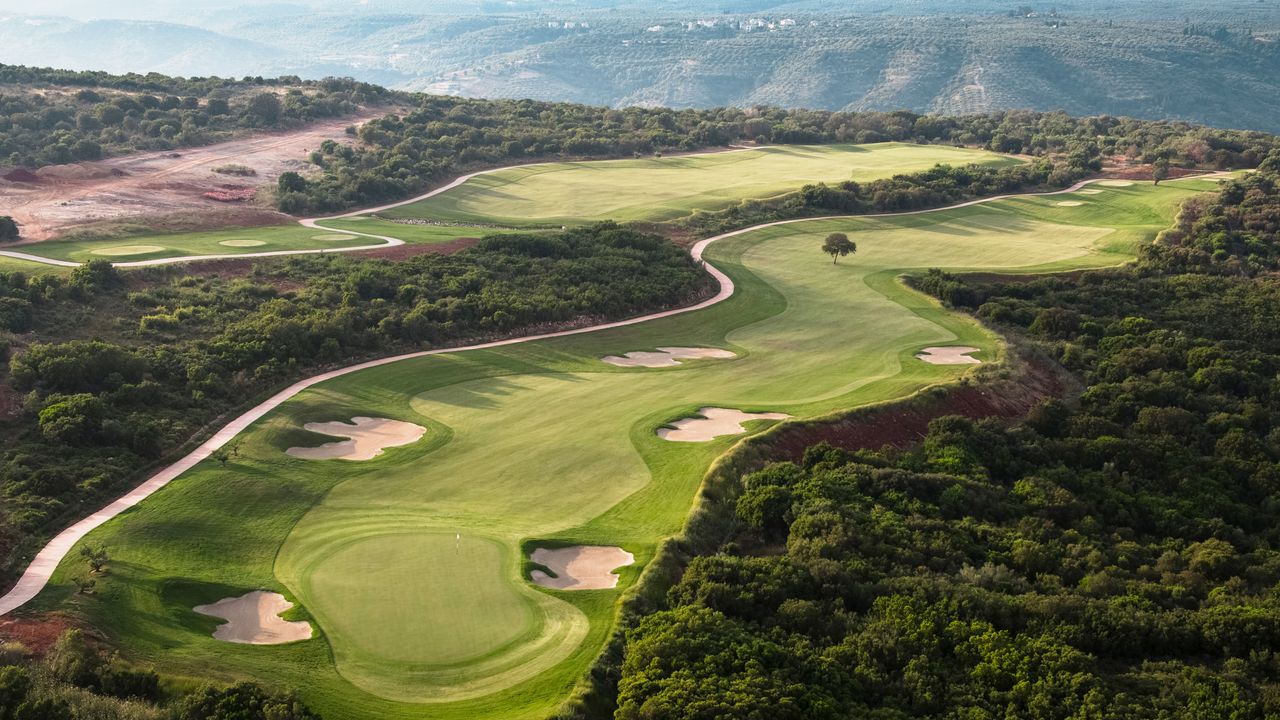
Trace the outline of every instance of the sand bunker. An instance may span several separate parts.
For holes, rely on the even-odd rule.
[[[93,250],[90,254],[105,256],[125,256],[143,254],[165,251],[165,247],[152,245],[136,245],[132,246],[118,246]]]
[[[1130,187],[1134,185],[1134,182],[1123,180],[1105,180],[1098,183],[1100,185],[1108,187]]]
[[[267,244],[263,241],[246,239],[232,239],[219,242],[219,245],[231,247],[255,247]]]
[[[689,359],[725,359],[737,357],[735,353],[725,350],[713,348],[673,347],[660,347],[657,352],[641,351],[626,352],[623,356],[607,356],[602,358],[603,362],[622,367],[664,367],[681,365],[680,360]]]
[[[1078,207],[1083,205],[1084,203],[1077,201],[1061,201],[1056,203],[1057,206],[1062,207]]]
[[[657,435],[662,439],[678,442],[706,442],[721,436],[741,434],[747,431],[742,423],[754,420],[780,420],[792,417],[782,413],[748,413],[734,409],[704,407],[697,410],[700,417],[686,418],[670,423],[670,427],[658,428]]]
[[[280,644],[312,638],[312,626],[306,621],[286,621],[278,615],[294,606],[280,594],[266,591],[252,591],[242,596],[223,599],[215,603],[193,607],[194,612],[228,620],[214,629],[213,638],[229,642],[248,644]]]
[[[550,569],[557,577],[552,577],[540,570],[532,570],[531,575],[533,582],[544,587],[562,590],[612,589],[617,586],[620,577],[612,572],[615,568],[630,565],[634,562],[634,555],[618,547],[600,546],[574,546],[554,549],[538,548],[532,553],[531,560]]]
[[[321,434],[349,438],[342,441],[323,444],[317,447],[291,447],[285,452],[292,457],[312,460],[341,459],[358,461],[369,460],[381,454],[385,448],[407,445],[419,440],[427,432],[424,427],[411,423],[382,418],[354,417],[350,423],[339,421],[323,423],[308,423],[303,427],[309,431]]]
[[[310,239],[322,241],[342,241],[355,239],[359,236],[349,234],[331,233],[313,235]]]
[[[981,360],[969,356],[970,353],[977,352],[980,348],[968,347],[930,347],[923,350],[915,356],[927,363],[941,365],[980,364]]]
[[[1087,195],[1095,195],[1102,194],[1104,191],[1094,188],[1084,189],[1077,191],[1078,194]]]

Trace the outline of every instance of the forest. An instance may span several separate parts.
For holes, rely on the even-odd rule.
[[[46,165],[95,160],[145,150],[168,150],[214,143],[250,131],[259,132],[292,128],[320,119],[354,115],[363,106],[387,103],[394,94],[379,87],[343,79],[308,82],[293,78],[230,80],[173,78],[157,74],[117,76],[99,72],[74,72],[0,65],[0,166],[36,168]]]
[[[660,237],[605,224],[558,234],[491,236],[453,255],[426,254],[398,261],[315,255],[261,263],[243,274],[174,267],[122,273],[101,260],[79,267],[67,277],[10,273],[0,277],[0,324],[11,333],[0,350],[8,361],[6,401],[19,411],[3,423],[5,441],[0,446],[0,559],[0,585],[8,585],[42,543],[57,527],[112,498],[228,411],[321,368],[354,363],[360,359],[623,318],[693,301],[711,292],[713,283],[682,249]]]
[[[780,462],[742,477],[735,496],[722,504],[737,528],[717,550],[694,558],[657,613],[637,621],[627,635],[617,695],[617,717],[848,718],[1115,718],[1259,720],[1280,714],[1276,646],[1280,641],[1280,472],[1279,332],[1272,320],[1280,309],[1280,153],[1273,153],[1257,172],[1184,209],[1177,223],[1132,266],[1064,276],[996,281],[931,272],[915,280],[917,286],[1035,344],[1085,381],[1080,396],[1046,401],[1019,424],[947,416],[934,421],[918,447],[842,450],[823,444],[809,448],[800,462]]]
[[[747,200],[719,211],[695,213],[679,221],[679,226],[703,236],[709,236],[748,226],[780,220],[813,216],[895,212],[940,207],[972,199],[1013,193],[1065,188],[1075,181],[1101,169],[1100,158],[1081,155],[1062,162],[1044,160],[1010,167],[954,166],[938,165],[930,170],[864,183],[845,181],[834,186],[823,183],[805,186],[798,191],[765,200]]]
[[[1265,133],[1214,129],[1180,123],[1108,117],[1073,118],[1063,113],[1014,111],[958,117],[920,115],[912,112],[834,112],[770,108],[693,110],[627,108],[623,110],[523,100],[469,100],[420,95],[415,109],[401,116],[392,115],[363,124],[357,132],[360,144],[326,143],[310,157],[321,170],[278,194],[279,209],[292,213],[331,211],[408,197],[452,177],[474,169],[550,159],[644,156],[673,150],[688,151],[746,141],[789,144],[868,143],[891,141],[947,143],[1059,159],[1066,171],[1046,174],[1045,181],[1064,182],[1084,169],[1097,168],[1101,158],[1120,155],[1148,162],[1162,159],[1190,167],[1255,167],[1276,145],[1276,137]]]
[[[0,165],[29,167],[93,159],[130,152],[209,144],[241,132],[288,128],[321,118],[346,116],[371,108],[386,108],[386,115],[348,130],[350,142],[327,141],[309,155],[311,171],[289,176],[275,194],[278,209],[293,214],[322,213],[402,199],[472,170],[543,160],[645,156],[718,147],[744,142],[791,144],[921,142],[980,147],[1052,161],[1052,165],[976,179],[954,178],[900,187],[890,180],[857,200],[830,192],[752,203],[693,220],[692,228],[706,230],[740,224],[755,217],[790,217],[851,205],[873,209],[906,209],[970,195],[952,193],[952,185],[973,184],[972,195],[990,188],[1060,187],[1117,155],[1138,162],[1168,161],[1176,166],[1216,169],[1254,167],[1275,147],[1275,136],[1260,132],[1216,129],[1184,123],[1103,116],[1076,119],[1062,112],[1004,111],[955,117],[908,112],[840,112],[767,107],[684,110],[632,107],[622,109],[526,100],[480,100],[397,92],[346,79],[303,81],[295,77],[233,80],[78,72],[0,65],[0,86],[18,89],[0,91]]]

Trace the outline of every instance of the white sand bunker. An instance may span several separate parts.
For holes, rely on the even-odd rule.
[[[1059,207],[1078,207],[1083,205],[1085,203],[1078,201],[1060,201],[1055,204]]]
[[[263,241],[247,239],[232,239],[219,242],[219,245],[231,247],[254,247],[267,244]]]
[[[359,461],[368,460],[380,455],[385,448],[407,445],[419,440],[427,432],[424,427],[411,423],[383,418],[354,417],[350,423],[339,421],[323,423],[308,423],[303,427],[308,431],[331,436],[349,438],[342,441],[323,444],[317,447],[291,447],[285,452],[292,457],[314,460],[339,459]]]
[[[1134,185],[1134,182],[1123,180],[1105,180],[1099,182],[1098,185],[1109,187],[1130,187]]]
[[[98,249],[91,251],[91,254],[105,256],[123,256],[143,254],[158,252],[166,250],[166,247],[151,245],[135,245],[131,246],[118,246]]]
[[[1095,195],[1102,194],[1104,191],[1094,188],[1084,189],[1077,191],[1078,194],[1087,195]]]
[[[727,350],[712,348],[678,347],[659,347],[657,352],[643,351],[635,351],[626,353],[622,356],[607,356],[602,358],[603,362],[622,367],[664,367],[681,365],[680,360],[691,359],[727,359],[736,357],[735,353]]]
[[[707,442],[721,436],[741,434],[747,431],[742,423],[755,420],[780,420],[792,417],[782,413],[748,413],[734,409],[703,407],[698,410],[699,417],[687,418],[670,423],[670,427],[658,428],[657,435],[662,439],[678,442]]]
[[[968,347],[927,347],[915,356],[927,363],[941,365],[980,364],[981,360],[969,356],[970,353],[977,352],[980,348]]]
[[[310,239],[322,241],[342,241],[355,239],[359,236],[349,234],[331,233],[313,235]]]
[[[312,626],[306,621],[286,621],[279,615],[294,606],[280,594],[266,591],[253,591],[239,597],[225,598],[215,603],[193,607],[194,612],[227,620],[214,630],[213,637],[227,642],[264,645],[286,643],[312,638]]]
[[[618,585],[619,576],[611,571],[619,567],[630,565],[634,562],[634,555],[620,548],[607,546],[574,546],[554,549],[538,548],[531,555],[531,560],[550,569],[557,577],[553,577],[540,570],[532,570],[531,575],[533,582],[544,587],[562,590],[612,589]]]

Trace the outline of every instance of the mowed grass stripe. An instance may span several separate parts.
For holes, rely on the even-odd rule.
[[[1021,162],[1010,157],[982,151],[935,145],[884,143],[867,145],[778,146],[664,158],[549,164],[516,168],[483,175],[433,198],[379,213],[388,218],[414,218],[521,225],[575,224],[606,219],[622,221],[663,221],[685,216],[696,210],[717,210],[744,199],[773,197],[812,182],[862,181],[929,169],[937,164],[967,164],[1006,165]]]
[[[348,236],[333,240],[320,240],[315,236],[331,234],[296,225],[290,224],[250,228],[242,228],[209,232],[131,235],[127,237],[81,240],[54,240],[18,247],[23,252],[49,258],[82,262],[93,260],[132,261],[159,258],[204,255],[223,255],[307,249],[353,247],[379,243],[373,238]]]
[[[302,689],[304,696],[329,716],[422,717],[422,706],[397,701],[431,702],[431,718],[532,718],[550,715],[599,651],[615,618],[618,591],[559,593],[534,589],[521,578],[521,545],[532,538],[620,545],[636,554],[637,566],[621,571],[624,587],[632,583],[662,537],[678,532],[707,466],[738,439],[731,437],[700,445],[659,441],[653,430],[704,405],[783,411],[803,418],[895,398],[967,371],[914,361],[913,352],[926,345],[959,343],[980,348],[978,358],[998,357],[999,342],[977,324],[898,284],[899,272],[919,268],[1047,270],[1117,261],[1119,255],[1091,255],[1123,229],[1135,240],[1150,240],[1192,190],[1139,184],[1109,210],[1110,225],[1086,213],[1077,222],[1062,208],[1016,200],[910,218],[853,218],[796,223],[738,236],[712,248],[710,259],[734,278],[739,293],[711,309],[631,327],[492,350],[406,361],[340,378],[300,395],[246,433],[239,456],[225,469],[206,463],[89,538],[112,548],[114,568],[96,597],[74,596],[68,581],[80,564],[70,558],[41,602],[81,613],[133,655],[195,674],[268,677]],[[414,562],[389,563],[370,575],[408,606],[424,593],[450,591],[423,568],[439,568],[440,579],[470,571],[506,579],[514,601],[548,621],[567,606],[587,619],[585,638],[544,668],[523,663],[528,653],[489,637],[490,654],[470,662],[462,655],[404,660],[404,648],[436,638],[441,630],[424,622],[363,645],[346,637],[375,620],[387,596],[355,596],[338,608],[315,596],[328,578],[358,572],[324,547],[394,537],[418,548]],[[211,622],[190,612],[191,605],[257,587],[282,590],[317,616],[323,640],[269,648],[231,648],[208,637]],[[308,421],[348,418],[355,415],[390,417],[428,425],[429,439],[365,463],[307,462],[283,456],[295,428]],[[741,357],[658,370],[616,369],[598,358],[663,345],[726,346]],[[499,543],[498,559],[459,565],[448,557],[456,535]],[[443,602],[435,621],[476,628],[492,616],[477,604]],[[835,266],[818,249],[823,235],[843,231],[859,243],[859,254]],[[498,666],[506,668],[501,687],[486,683]],[[415,533],[444,537],[444,543],[416,541]]]

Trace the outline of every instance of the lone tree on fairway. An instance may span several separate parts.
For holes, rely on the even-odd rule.
[[[839,257],[851,254],[856,253],[857,249],[856,244],[852,241],[843,233],[833,233],[827,236],[822,246],[822,250],[833,257],[833,264],[837,263]]]
[[[17,240],[20,235],[19,227],[12,217],[5,215],[0,215],[0,241],[8,241]]]

